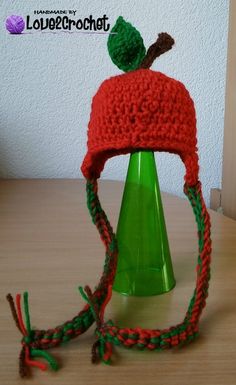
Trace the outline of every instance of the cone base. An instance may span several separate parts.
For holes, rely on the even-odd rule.
[[[116,275],[115,281],[113,286],[113,290],[123,295],[130,296],[150,296],[159,295],[168,292],[173,289],[176,283],[173,275],[171,278],[169,272],[167,276],[165,269],[161,269],[161,270],[149,268],[150,269],[143,269],[139,271],[131,270],[120,271]]]

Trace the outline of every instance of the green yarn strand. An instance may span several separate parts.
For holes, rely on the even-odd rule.
[[[31,351],[30,353],[32,357],[41,357],[45,359],[48,363],[50,366],[52,370],[57,371],[59,368],[59,366],[57,362],[48,352],[37,349],[31,349]]]
[[[84,290],[81,286],[78,288],[80,293],[82,297],[90,306],[91,311],[93,315],[95,321],[96,320],[97,322],[97,315],[94,309],[94,305],[93,304],[89,299],[87,295],[85,294]]]
[[[28,334],[29,337],[31,333],[31,326],[29,313],[28,296],[28,292],[24,292],[23,296],[24,300],[24,307],[25,319],[26,327]]]

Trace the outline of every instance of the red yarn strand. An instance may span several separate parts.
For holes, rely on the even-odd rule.
[[[112,296],[112,285],[109,285],[108,288],[107,296],[104,301],[102,305],[101,306],[100,315],[101,323],[104,323],[104,314],[106,307],[110,300]]]
[[[21,294],[17,294],[16,297],[16,302],[18,317],[19,324],[23,335],[26,336],[27,336],[27,332],[25,327],[22,315],[21,306]]]
[[[28,366],[35,367],[36,367],[43,371],[47,370],[47,366],[46,364],[35,360],[31,360],[30,357],[30,351],[28,346],[26,346],[25,349],[25,362]]]

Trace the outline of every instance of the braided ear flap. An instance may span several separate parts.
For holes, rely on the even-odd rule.
[[[210,218],[203,199],[200,182],[190,188],[186,183],[184,189],[193,209],[198,229],[198,237],[199,253],[197,267],[197,275],[196,286],[183,322],[177,325],[163,330],[155,329],[154,330],[137,328],[118,328],[112,321],[104,322],[104,316],[105,308],[111,297],[117,261],[118,252],[116,239],[105,213],[101,207],[97,192],[97,180],[87,181],[88,209],[106,247],[106,259],[103,274],[96,290],[92,293],[89,287],[85,288],[86,295],[82,289],[79,289],[87,304],[77,316],[62,325],[48,331],[31,329],[28,304],[28,293],[24,293],[24,308],[26,324],[24,324],[21,309],[21,297],[19,293],[16,297],[16,308],[12,297],[9,293],[7,297],[17,327],[23,335],[22,348],[19,359],[19,370],[22,377],[27,376],[29,367],[37,367],[44,371],[48,367],[43,363],[32,359],[36,357],[43,357],[54,371],[58,369],[58,364],[45,350],[59,345],[83,333],[95,320],[97,324],[96,334],[97,339],[92,348],[92,362],[97,362],[98,358],[108,365],[111,361],[112,345],[122,345],[126,347],[137,347],[138,349],[159,350],[180,346],[193,340],[198,334],[198,325],[200,316],[205,305],[208,294],[208,287],[210,276],[211,244],[210,231]]]
[[[128,328],[120,328],[111,321],[99,323],[96,333],[100,342],[95,343],[96,347],[101,345],[101,340],[103,345],[103,349],[106,348],[105,353],[99,355],[105,363],[110,363],[112,351],[111,344],[118,345],[122,345],[126,347],[136,347],[139,349],[158,350],[162,350],[185,344],[192,341],[198,334],[198,330],[199,318],[206,303],[206,299],[208,295],[208,288],[210,276],[211,246],[210,229],[211,227],[209,214],[206,208],[202,194],[200,180],[196,185],[189,187],[186,183],[184,187],[184,192],[188,198],[192,207],[197,225],[198,231],[198,247],[199,255],[196,269],[197,273],[196,286],[188,307],[185,317],[182,323],[162,330],[156,329],[152,330],[148,329],[136,328],[132,329]],[[107,357],[107,362],[102,357]],[[93,345],[93,351],[96,349]],[[92,183],[91,181],[86,183]]]
[[[12,315],[16,325],[23,337],[21,342],[22,348],[19,358],[19,372],[21,377],[26,377],[29,373],[29,367],[36,367],[42,370],[47,370],[47,365],[39,361],[36,361],[32,358],[39,357],[44,358],[48,363],[52,370],[57,370],[59,367],[54,358],[45,351],[50,348],[59,346],[84,333],[95,321],[99,324],[98,320],[95,313],[99,312],[102,321],[105,307],[111,296],[112,285],[114,280],[117,261],[118,250],[115,235],[105,213],[102,209],[97,194],[97,180],[87,182],[87,204],[93,220],[100,234],[101,239],[105,245],[106,255],[103,274],[94,292],[89,291],[90,298],[92,298],[93,306],[86,305],[72,320],[67,321],[63,324],[47,330],[42,330],[32,329],[29,316],[28,293],[24,292],[24,302],[25,324],[24,323],[21,308],[21,295],[17,293],[16,300],[16,307],[11,294],[6,295],[9,303]],[[93,312],[94,306],[97,312]]]

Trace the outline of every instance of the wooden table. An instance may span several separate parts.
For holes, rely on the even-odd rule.
[[[115,347],[114,364],[110,367],[103,364],[92,365],[90,361],[91,346],[94,341],[94,324],[85,334],[62,347],[50,351],[63,366],[57,374],[50,371],[42,372],[34,368],[31,380],[21,380],[18,375],[18,356],[20,348],[20,335],[13,322],[4,296],[9,292],[13,293],[29,290],[30,308],[32,325],[38,328],[54,327],[75,315],[80,310],[84,303],[77,289],[78,285],[89,284],[92,288],[96,285],[102,270],[104,255],[104,249],[96,229],[87,212],[84,181],[72,180],[36,180],[0,180],[0,254],[1,262],[0,277],[1,303],[0,324],[0,385],[12,385],[28,383],[50,385],[80,385],[108,383],[114,385],[128,384],[193,385],[236,385],[236,222],[211,210],[213,247],[212,276],[208,302],[201,321],[200,336],[195,342],[182,349],[162,352],[143,352]],[[177,285],[175,289],[166,295],[144,298],[124,297],[114,292],[106,313],[106,319],[112,317],[120,326],[165,327],[181,321],[184,315],[194,286],[197,251],[196,224],[188,201],[163,193],[163,201],[171,251]],[[122,195],[123,183],[117,182],[100,181],[100,199],[115,229]]]

